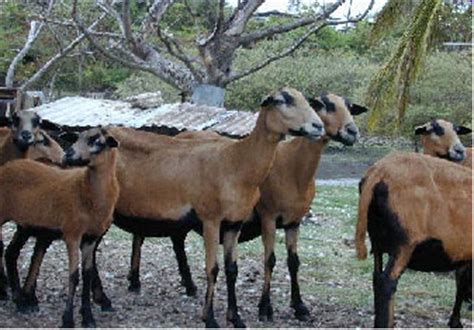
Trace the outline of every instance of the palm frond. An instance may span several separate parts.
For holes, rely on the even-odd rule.
[[[425,58],[427,48],[430,34],[438,11],[442,5],[443,0],[421,0],[415,11],[413,19],[401,39],[397,48],[389,60],[375,76],[372,80],[366,94],[366,101],[372,109],[371,115],[368,122],[369,130],[374,130],[382,115],[387,114],[388,109],[396,109],[397,113],[397,127],[403,119],[408,103],[410,86],[415,80]]]

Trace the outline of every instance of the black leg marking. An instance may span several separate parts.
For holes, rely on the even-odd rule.
[[[268,320],[269,321],[273,321],[273,310],[270,297],[270,287],[265,287],[262,294],[260,301],[258,305],[259,311],[259,320],[262,321]],[[276,263],[276,258],[274,253],[272,252],[269,257],[266,261],[265,266],[271,274],[273,270]]]
[[[291,281],[291,306],[295,311],[295,316],[298,320],[303,321],[307,321],[309,318],[309,314],[310,314],[308,309],[303,302],[301,298],[299,285],[297,276],[299,268],[300,262],[297,253],[288,250],[288,265]]]
[[[25,244],[29,237],[25,230],[20,227],[19,226],[5,252],[5,259],[8,278],[8,281],[11,289],[14,302],[17,303],[18,310],[21,312],[22,310],[21,306],[21,302],[19,302],[19,297],[21,294],[20,284],[17,266],[17,260],[19,256],[21,249]]]
[[[98,247],[103,238],[103,236],[98,239],[98,240],[95,246],[93,254],[93,265],[91,273],[92,275],[91,282],[91,286],[93,301],[97,304],[101,306],[101,311],[106,312],[113,312],[114,309],[110,300],[104,292],[103,287],[97,267],[96,256]]]
[[[81,244],[82,258],[82,275],[83,279],[82,302],[81,306],[82,324],[83,327],[94,327],[96,326],[94,318],[92,313],[91,306],[90,296],[91,290],[91,282],[93,274],[93,258],[96,248],[97,238],[84,237]]]
[[[213,297],[209,295],[209,288],[211,285],[211,281],[213,285],[214,284],[216,283],[219,270],[218,264],[216,263],[214,267],[212,269],[210,277],[208,276],[207,280],[208,282],[208,286],[207,293],[205,299],[205,303],[208,307],[206,311],[204,319],[206,328],[219,328],[219,326],[216,320],[215,319],[213,307]],[[209,306],[208,303],[209,299],[211,300],[209,304]]]
[[[397,287],[398,280],[394,280],[389,277],[389,275],[393,267],[395,261],[395,257],[390,256],[386,267],[383,272],[374,272],[373,284],[374,292],[374,301],[375,313],[374,328],[386,328],[390,327],[390,315],[391,311],[390,304],[396,291]]]
[[[185,249],[185,243],[186,235],[182,236],[171,236],[172,244],[173,242],[173,247],[176,257],[178,264],[179,271],[181,276],[181,283],[186,289],[186,294],[189,296],[195,296],[196,294],[197,288],[193,281],[189,266],[187,260]]]
[[[131,292],[139,293],[141,288],[140,275],[141,248],[144,241],[144,236],[139,235],[134,233],[133,238],[132,248],[131,263],[131,267],[128,275],[129,285],[128,290]]]
[[[62,321],[62,328],[73,328],[74,326],[74,319],[73,315],[74,303],[74,294],[69,294],[68,298],[67,299],[66,308],[63,314]],[[72,289],[73,293],[74,293],[76,287],[77,287],[79,280],[79,271],[77,268],[69,277],[69,284]]]

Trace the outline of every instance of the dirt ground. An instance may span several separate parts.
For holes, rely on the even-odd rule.
[[[95,306],[93,310],[98,327],[201,327],[200,314],[205,286],[202,252],[195,248],[187,249],[192,272],[199,291],[197,297],[187,297],[179,283],[179,275],[176,270],[176,262],[168,239],[159,239],[159,244],[145,243],[143,248],[142,271],[142,289],[140,294],[128,293],[127,288],[128,282],[126,278],[131,244],[129,240],[107,235],[103,243],[98,259],[107,294],[114,304],[115,312],[101,312],[99,307]],[[258,322],[257,308],[262,282],[262,266],[259,258],[245,258],[245,262],[240,262],[237,292],[241,313],[248,327],[370,327],[372,323],[372,311],[370,306],[363,308],[355,308],[338,298],[320,299],[315,295],[305,294],[305,288],[312,280],[302,270],[301,277],[303,297],[311,312],[311,319],[307,322],[301,322],[294,319],[292,311],[289,307],[289,280],[284,262],[280,260],[274,273],[273,290],[274,322]],[[48,251],[38,283],[39,312],[23,315],[16,312],[14,304],[10,301],[0,301],[0,326],[5,327],[59,327],[66,296],[67,263],[64,243],[57,241]],[[446,324],[448,310],[432,310],[428,320],[425,314],[397,312],[397,327],[440,327]],[[218,280],[215,310],[220,326],[226,326],[225,317],[226,297],[224,277],[221,270]],[[32,242],[29,242],[19,262],[20,275],[25,276],[32,249]],[[76,298],[76,326],[80,326],[81,319],[79,313],[80,298]],[[9,224],[4,229],[8,241],[14,227]],[[191,239],[200,240],[192,234]]]
[[[239,248],[239,274],[237,284],[237,296],[242,317],[248,327],[371,327],[373,321],[371,282],[371,261],[348,268],[349,263],[356,263],[350,240],[353,234],[353,222],[357,200],[356,188],[357,182],[370,164],[380,157],[380,152],[369,156],[364,152],[356,152],[350,156],[352,161],[335,153],[323,157],[318,178],[331,181],[345,180],[354,186],[344,196],[342,188],[334,187],[318,193],[322,199],[318,203],[321,208],[326,204],[327,213],[324,220],[317,215],[302,227],[300,282],[303,298],[312,313],[308,322],[297,322],[289,305],[290,289],[282,235],[278,239],[277,263],[272,282],[272,294],[274,313],[274,322],[259,322],[257,305],[260,297],[263,273],[260,242],[242,244]],[[170,239],[158,239],[146,240],[142,250],[142,265],[141,269],[142,289],[140,294],[129,293],[127,277],[131,247],[131,236],[112,226],[101,245],[98,257],[99,267],[106,291],[113,304],[115,312],[103,312],[95,305],[93,311],[98,327],[200,327],[204,325],[200,318],[201,310],[204,299],[205,280],[202,241],[195,233],[188,236],[186,248],[192,273],[198,289],[197,297],[187,297],[182,288]],[[63,241],[58,241],[51,246],[45,258],[38,283],[37,294],[40,304],[39,312],[24,315],[17,313],[12,301],[0,301],[0,327],[59,327],[66,299],[67,269],[67,260]],[[396,327],[446,327],[451,304],[454,299],[452,278],[448,276],[443,280],[451,291],[435,290],[422,286],[402,295],[396,310]],[[218,278],[215,305],[216,318],[221,326],[228,326],[225,321],[226,303],[225,279],[222,269]],[[22,253],[19,263],[20,276],[26,276],[32,250],[33,238]],[[76,326],[80,326],[81,318],[79,313],[81,282],[77,293],[75,313]],[[3,229],[5,243],[9,242],[14,228],[13,224],[6,224]],[[463,305],[463,325],[472,327],[471,313],[466,312]],[[441,298],[449,301],[442,306],[434,303]],[[407,274],[405,283],[413,281]],[[403,293],[407,285],[398,290]],[[421,278],[417,280],[423,284],[425,280]],[[356,274],[362,268],[363,274]],[[434,279],[428,275],[427,281]]]

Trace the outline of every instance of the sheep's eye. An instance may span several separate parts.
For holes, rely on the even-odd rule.
[[[18,127],[20,123],[20,118],[16,116],[15,115],[12,119],[14,126]]]
[[[97,135],[94,135],[88,138],[88,140],[87,144],[91,146],[99,139],[100,135],[99,134],[95,134]]]
[[[39,125],[39,118],[36,118],[36,117],[32,119],[32,123],[33,127],[38,127]]]

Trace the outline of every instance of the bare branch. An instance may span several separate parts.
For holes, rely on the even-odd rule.
[[[143,35],[147,35],[149,31],[155,30],[154,26],[157,26],[168,9],[174,2],[174,0],[154,0],[153,4],[150,7],[147,17],[143,21],[141,27],[141,31]]]
[[[175,57],[184,63],[193,74],[196,78],[197,77],[203,78],[203,73],[197,70],[192,62],[197,62],[187,56],[186,57],[186,52],[182,49],[178,42],[170,36],[163,32],[158,28],[157,32],[160,39],[164,44],[169,54]]]
[[[86,29],[77,12],[77,0],[73,0],[73,7],[72,16],[76,25],[94,47],[99,50],[102,54],[110,59],[133,69],[149,72],[153,74],[173,86],[183,90],[191,90],[195,81],[192,73],[184,67],[178,65],[166,59],[152,47],[145,43],[137,43],[133,49],[141,56],[139,57],[134,53],[123,48],[116,48],[123,56],[118,56],[102,46],[95,40],[90,32],[90,29]]]
[[[287,24],[281,25],[277,25],[264,29],[252,32],[242,35],[240,43],[243,45],[256,42],[263,39],[276,34],[280,34],[284,33],[306,26],[311,25],[319,21],[325,20],[339,8],[346,0],[339,0],[329,6],[322,9],[322,12],[317,15],[313,16],[305,17],[295,20]]]
[[[54,65],[61,59],[69,54],[77,45],[83,41],[85,37],[84,32],[70,43],[67,47],[63,49],[54,56],[49,60],[31,77],[27,80],[20,86],[20,90],[24,91],[30,86],[38,80]],[[98,19],[94,21],[88,29],[94,28],[107,14],[102,14]]]
[[[128,44],[129,43],[133,43],[134,38],[133,37],[131,25],[130,12],[130,1],[128,0],[124,0],[122,4],[123,7],[122,12],[122,21],[124,33],[124,36]]]
[[[96,3],[99,8],[105,13],[113,17],[116,21],[123,36],[126,38],[125,24],[124,23],[120,14],[109,4],[108,0],[96,0]]]
[[[238,36],[242,34],[248,21],[253,14],[264,1],[265,0],[255,0],[251,1],[247,1],[240,3],[233,16],[231,21],[228,22],[228,27],[224,35],[231,36]]]
[[[15,56],[9,66],[5,80],[6,87],[11,88],[13,87],[15,70],[17,66],[20,62],[26,55],[33,45],[38,38],[41,32],[45,22],[39,22],[33,19],[30,23],[30,29],[25,44],[18,54]],[[50,15],[54,5],[54,0],[49,0],[48,7],[46,12],[46,16]]]
[[[324,22],[323,23],[314,25],[301,37],[296,41],[289,47],[283,51],[276,55],[270,57],[266,59],[259,64],[247,70],[240,73],[231,75],[229,78],[225,79],[224,83],[227,84],[233,81],[240,79],[253,73],[259,70],[273,62],[278,60],[289,55],[299,48],[311,35],[319,31],[328,24]]]
[[[371,0],[367,8],[364,12],[357,16],[353,18],[349,18],[343,21],[332,20],[326,20],[320,19],[319,23],[313,23],[312,27],[302,36],[289,47],[280,53],[270,57],[266,59],[262,62],[254,67],[240,73],[231,75],[230,77],[225,80],[226,84],[233,81],[240,79],[257,71],[270,64],[271,63],[289,55],[299,48],[311,35],[316,33],[326,26],[344,24],[355,23],[365,18],[374,5],[375,0]],[[338,8],[333,6],[330,10],[325,11],[323,15],[327,18]],[[340,6],[344,0],[339,3],[339,7]]]

